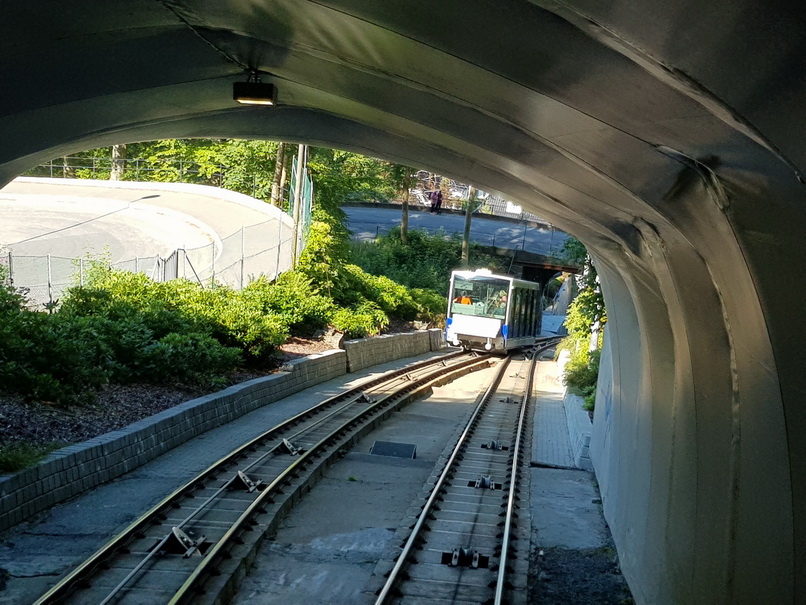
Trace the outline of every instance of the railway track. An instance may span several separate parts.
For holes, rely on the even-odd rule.
[[[288,510],[346,450],[396,409],[427,391],[432,385],[443,384],[473,370],[488,366],[491,362],[487,355],[454,353],[377,377],[331,398],[269,430],[216,463],[164,499],[38,599],[35,604],[64,603],[213,603],[232,594],[264,535],[271,533]]]
[[[376,605],[395,603],[489,603],[494,605],[525,603],[529,539],[517,540],[517,522],[519,486],[525,477],[522,457],[527,449],[530,433],[530,398],[536,355],[530,356],[512,356],[501,364],[489,387],[483,395],[443,469],[434,482],[434,486],[408,536],[377,597]],[[555,341],[547,341],[536,352],[552,347]],[[380,574],[385,566],[382,562],[375,571]],[[528,508],[528,496],[524,496],[524,506]]]

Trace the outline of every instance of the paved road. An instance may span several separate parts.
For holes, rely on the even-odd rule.
[[[547,255],[551,250],[559,252],[567,236],[564,232],[519,221],[485,218],[477,214],[471,221],[471,239],[481,244],[523,250]],[[348,227],[353,233],[354,238],[363,241],[372,241],[378,234],[387,232],[401,223],[401,211],[399,206],[379,206],[369,207],[343,207],[348,217]],[[409,229],[424,229],[433,234],[442,228],[447,233],[463,234],[465,215],[445,212],[439,215],[432,214],[426,209],[415,207],[409,213]]]
[[[213,188],[178,184],[81,181],[57,179],[16,179],[0,190],[0,210],[4,219],[0,224],[0,244],[6,245],[17,255],[53,255],[71,257],[81,257],[91,248],[97,252],[109,246],[113,262],[123,259],[165,254],[182,247],[192,248],[214,243],[220,252],[222,238],[237,232],[242,228],[264,223],[281,215],[277,209],[256,200],[227,191]]]
[[[187,252],[178,256],[174,274],[205,282],[210,279],[239,288],[252,277],[262,274],[272,276],[289,268],[292,251],[293,220],[277,208],[249,197],[216,188],[179,184],[84,181],[56,179],[20,179],[14,181],[0,191],[0,232],[1,264],[10,264],[14,285],[28,289],[28,297],[33,303],[45,304],[60,298],[64,290],[80,279],[81,271],[74,259],[106,255],[115,266],[157,277],[165,267],[158,258],[166,258],[175,250],[182,248]]]
[[[176,190],[160,189],[161,184],[123,183],[121,187],[104,186],[103,182],[65,181],[58,179],[17,179],[0,191],[0,244],[7,246],[17,255],[46,255],[78,257],[108,249],[113,260],[167,254],[179,247],[193,248],[213,243],[220,249],[220,239],[238,231],[242,227],[262,223],[274,216],[266,210],[275,210],[256,200],[252,204],[227,199],[231,192],[223,192],[219,199],[213,195],[223,191],[210,188],[187,189],[179,184]],[[563,232],[518,221],[484,218],[477,214],[471,224],[471,238],[478,243],[542,253],[560,249],[566,237]],[[400,207],[345,207],[349,227],[356,239],[368,241],[400,224]],[[464,215],[445,212],[438,216],[415,206],[410,213],[410,228],[461,234],[464,228]]]
[[[0,246],[13,253],[12,274],[15,285],[28,289],[30,300],[43,304],[60,298],[64,289],[76,282],[76,259],[106,254],[117,267],[143,271],[154,277],[160,273],[159,257],[164,258],[180,247],[188,250],[175,273],[204,281],[212,279],[238,287],[260,273],[272,276],[287,269],[292,261],[292,219],[264,202],[225,190],[195,185],[19,178],[0,190]],[[547,254],[561,250],[566,234],[531,222],[473,217],[471,238],[482,244]],[[367,241],[401,223],[400,206],[373,206],[369,207],[345,207],[349,228],[357,239]],[[410,211],[410,227],[434,233],[463,233],[464,215],[445,211],[439,216],[416,206]],[[8,256],[3,248],[0,262],[8,264]]]

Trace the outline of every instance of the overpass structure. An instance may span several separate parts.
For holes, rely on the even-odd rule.
[[[608,520],[634,595],[639,603],[792,603],[806,600],[806,390],[803,302],[806,207],[804,192],[806,89],[803,58],[806,30],[802,5],[748,0],[699,4],[680,0],[549,0],[368,2],[364,0],[109,0],[103,3],[36,1],[4,5],[0,31],[0,185],[49,158],[110,144],[170,137],[270,138],[344,148],[427,169],[498,192],[582,240],[595,257],[603,283],[609,319],[591,451]],[[233,83],[246,80],[250,70],[277,87],[275,107],[240,106],[233,102]]]

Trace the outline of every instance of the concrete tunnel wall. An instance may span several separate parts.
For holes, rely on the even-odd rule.
[[[597,260],[608,308],[608,323],[590,451],[602,492],[604,506],[628,579],[639,603],[731,603],[794,602],[800,599],[793,527],[797,520],[788,449],[786,418],[773,348],[757,288],[765,284],[750,274],[745,250],[733,234],[731,210],[721,206],[705,182],[696,179],[673,200],[675,210],[667,216],[675,224],[637,225],[640,240],[630,255],[601,253]]]
[[[627,578],[638,603],[806,603],[806,360],[803,297],[806,292],[806,195],[796,167],[806,165],[801,125],[806,121],[802,50],[805,36],[802,15],[753,0],[737,0],[728,6],[674,2],[503,2],[493,12],[485,2],[414,3],[410,10],[359,1],[214,3],[201,0],[110,0],[101,6],[71,3],[68,23],[51,3],[40,1],[6,12],[1,33],[0,81],[12,83],[0,99],[0,183],[49,158],[103,145],[171,137],[267,138],[336,146],[428,169],[504,194],[582,240],[595,257],[601,275],[609,317],[591,449],[605,508]],[[227,53],[273,73],[284,102],[269,112],[232,106],[231,83],[244,75],[240,66],[221,57]]]

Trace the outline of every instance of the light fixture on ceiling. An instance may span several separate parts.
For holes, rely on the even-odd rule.
[[[233,99],[239,103],[250,105],[275,105],[276,88],[273,84],[260,82],[260,78],[257,71],[251,71],[246,82],[235,82],[233,85]]]

